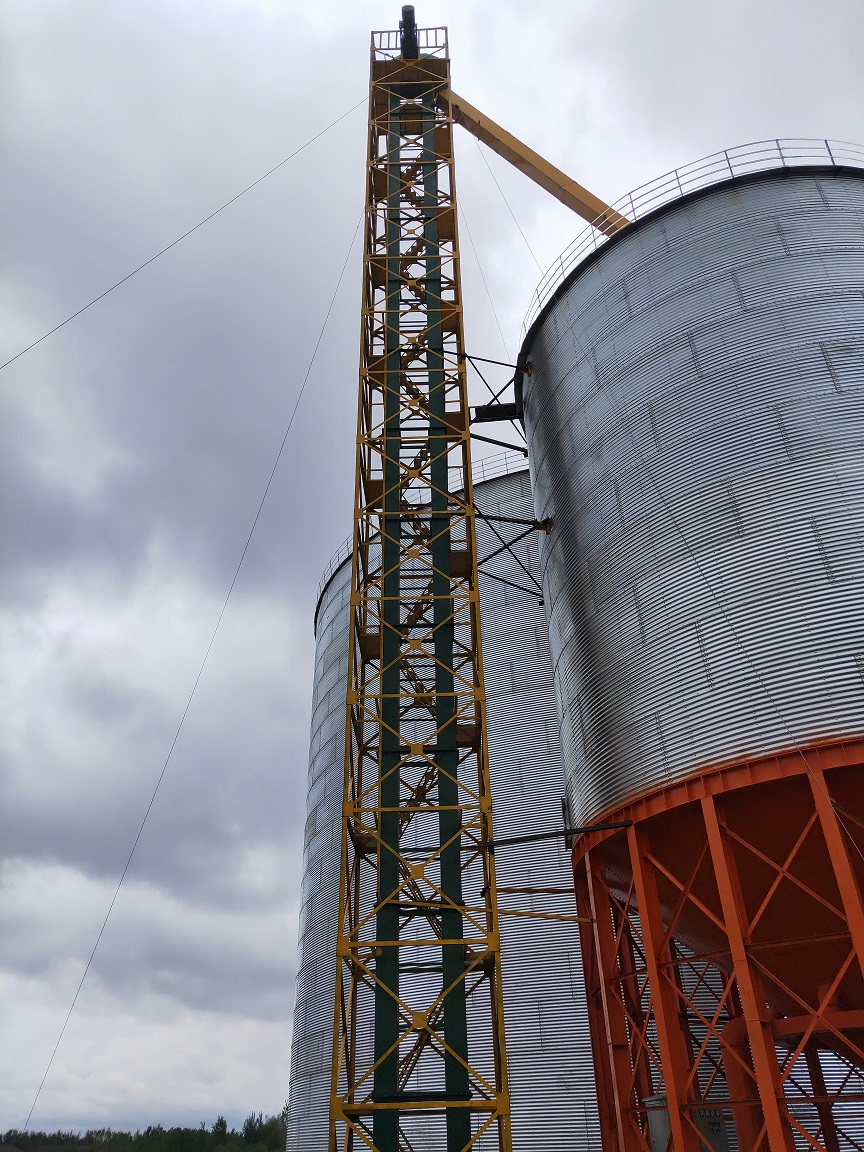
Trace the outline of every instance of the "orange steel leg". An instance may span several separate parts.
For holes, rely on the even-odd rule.
[[[634,1022],[644,1036],[646,1021],[641,1002],[642,998],[642,991],[637,973],[637,959],[631,924],[628,922],[622,926],[619,954],[623,952],[623,960],[626,972],[622,979],[622,993],[629,1005],[629,1011]],[[634,1053],[635,1073],[634,1083],[639,1099],[644,1100],[653,1093],[653,1085],[651,1067],[646,1048],[643,1044],[638,1054]],[[622,962],[619,958],[619,967]]]
[[[810,781],[815,806],[830,857],[860,969],[864,975],[864,903],[848,856],[849,834],[841,828],[834,806],[830,798],[829,784],[824,773],[818,770],[810,772]]]
[[[628,1024],[619,993],[614,986],[617,973],[616,946],[608,898],[602,873],[594,868],[590,854],[583,861],[588,882],[588,890],[595,948],[599,966],[598,984],[602,1005],[609,1065],[612,1078],[611,1096],[615,1111],[615,1128],[621,1152],[642,1152],[646,1145],[637,1132],[631,1088],[632,1078]]]
[[[673,1148],[677,1152],[700,1152],[700,1140],[693,1126],[687,1121],[685,1109],[690,1102],[686,1087],[690,1072],[686,1039],[679,1025],[677,995],[675,989],[661,971],[662,966],[671,962],[653,870],[645,859],[649,845],[646,831],[633,826],[627,831],[647,968],[652,994],[652,1003],[662,1064]]]
[[[762,1147],[762,1134],[765,1128],[762,1118],[758,1087],[749,1054],[746,1023],[743,1016],[736,1016],[723,1028],[724,1062],[724,1073],[730,1098],[734,1101],[731,1110],[740,1149],[751,1152]]]
[[[770,1152],[794,1152],[794,1140],[791,1126],[779,1099],[782,1095],[781,1073],[776,1056],[770,1022],[763,1018],[765,1000],[759,976],[751,967],[747,951],[748,922],[734,859],[724,843],[713,796],[701,800],[710,851],[724,916],[727,934],[749,1039],[754,1068],[760,1087]]]
[[[586,998],[603,1152],[625,1152],[624,1136],[619,1127],[620,1110],[616,1105],[617,1080],[609,1063],[610,1054],[604,1039],[609,1035],[604,1008],[603,967],[599,959],[594,925],[592,925],[592,907],[587,868],[584,863],[573,872],[578,913],[584,920],[579,926],[583,970],[586,982]]]

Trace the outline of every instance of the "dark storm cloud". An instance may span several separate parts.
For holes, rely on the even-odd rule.
[[[121,525],[116,525],[109,535],[106,518],[109,509],[102,509],[91,499],[85,499],[46,480],[33,466],[24,447],[32,439],[31,422],[22,415],[7,410],[5,417],[5,443],[0,468],[3,537],[10,551],[14,545],[15,564],[3,568],[3,599],[8,605],[12,600],[29,603],[45,594],[40,575],[50,580],[53,567],[77,555],[87,557],[88,561],[135,568],[140,557],[140,545],[130,523],[124,540]]]
[[[274,240],[236,219],[222,223],[217,255],[189,251],[167,255],[157,283],[153,268],[76,322],[77,327],[57,334],[54,347],[41,347],[8,369],[7,388],[16,393],[9,432],[18,450],[9,454],[6,490],[14,516],[16,501],[35,487],[37,498],[17,515],[26,559],[64,562],[102,550],[100,559],[134,576],[152,537],[158,538],[176,564],[195,566],[197,576],[224,588],[263,488],[310,357],[321,321],[355,222],[336,214],[339,225],[317,245],[304,236],[279,238],[282,250],[296,252],[297,268],[315,270],[308,294],[292,300],[292,271],[259,266]],[[267,563],[271,575],[308,575],[297,539],[315,544],[320,523],[308,514],[310,489],[319,478],[291,445],[281,465],[280,484],[294,494],[294,517],[289,531],[261,533],[254,558]],[[349,392],[354,340],[341,338],[338,323],[305,401],[301,420],[307,427],[329,423],[339,436],[339,386]],[[43,476],[32,406],[44,402],[47,393],[60,411],[55,425],[40,429],[45,448],[79,456],[81,472],[97,471],[85,496],[71,500],[68,484]],[[322,493],[327,496],[333,464],[319,464]],[[100,469],[92,459],[93,440],[110,457]],[[76,531],[55,531],[58,518],[67,519],[72,512]],[[268,214],[278,219],[277,195],[271,192]],[[342,424],[348,427],[352,405],[346,402]],[[216,267],[224,261],[233,266],[230,276]]]

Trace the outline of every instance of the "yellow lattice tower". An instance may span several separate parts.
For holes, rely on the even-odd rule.
[[[511,1147],[494,866],[488,846],[492,833],[463,334],[446,29],[416,29],[408,10],[399,32],[375,33],[372,40],[363,301],[346,747],[330,1149],[400,1150]]]

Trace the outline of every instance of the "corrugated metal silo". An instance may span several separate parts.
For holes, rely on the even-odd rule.
[[[290,1097],[289,1152],[318,1152],[327,1145],[343,773],[350,556],[340,554],[333,565],[320,596],[316,618],[316,653],[302,903]],[[479,520],[480,593],[491,778],[497,839],[560,828],[564,775],[559,748],[546,623],[538,589],[539,559],[535,533],[485,564],[481,562],[523,529]],[[543,1152],[556,1152],[573,1138],[586,1150],[600,1147],[578,934],[574,923],[503,914],[501,918],[503,989],[515,1145]],[[500,850],[496,855],[501,908],[573,916],[572,897],[567,895],[570,857],[561,841],[543,841]],[[520,456],[479,463],[475,471],[475,500],[479,511],[491,516],[534,518],[528,475]],[[526,888],[546,890],[536,894],[513,891]]]
[[[555,289],[526,338],[523,396],[537,516],[554,520],[540,553],[572,822],[626,822],[631,827],[585,835],[573,851],[579,899],[594,923],[583,934],[605,1150],[664,1149],[669,1132],[674,1150],[838,1148],[864,1135],[864,914],[864,801],[864,171],[829,162],[787,167],[780,147],[772,170],[737,176],[734,152],[693,194],[676,196],[585,257]]]

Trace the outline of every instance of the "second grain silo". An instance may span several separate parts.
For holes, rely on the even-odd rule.
[[[605,1152],[726,1150],[838,1149],[861,1146],[864,1110],[864,787],[864,153],[841,145],[772,144],[721,154],[648,187],[617,207],[635,222],[595,252],[576,246],[567,276],[551,281],[523,348],[523,396],[537,515],[554,521],[540,556],[572,823],[620,825],[581,836],[573,850],[578,901],[590,924],[581,932]]]
[[[498,852],[505,1009],[514,1141],[519,1148],[556,1152],[574,1138],[585,1152],[598,1152],[599,1140],[580,953],[569,886],[569,863],[563,841],[543,839]],[[344,548],[324,574],[315,616],[316,647],[296,1006],[294,1014],[288,1152],[318,1152],[327,1146],[339,869],[339,843],[345,751],[344,729],[351,555]],[[496,837],[531,836],[560,826],[563,779],[545,618],[540,601],[537,535],[492,519],[478,523],[478,545],[490,765]],[[530,485],[524,459],[514,453],[475,464],[475,502],[487,517],[532,518]],[[473,1045],[483,1033],[476,1027],[468,1037]],[[433,983],[441,977],[432,970],[422,977]],[[491,1149],[489,1138],[475,1146]],[[430,1147],[413,1140],[416,1149]]]

